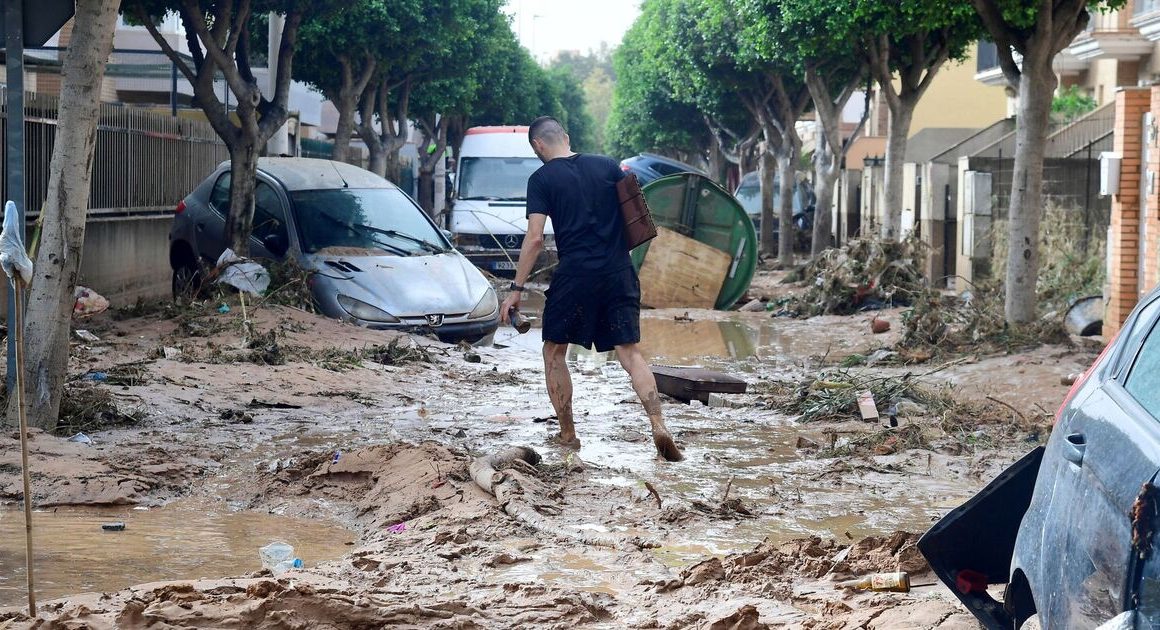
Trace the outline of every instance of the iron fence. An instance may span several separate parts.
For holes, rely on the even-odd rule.
[[[90,214],[154,212],[171,209],[222,161],[228,159],[228,151],[207,122],[148,111],[140,108],[103,102],[100,106],[92,171],[92,184],[89,202]],[[59,99],[54,95],[27,92],[25,100],[25,207],[29,216],[38,215],[47,194],[51,159],[58,123]],[[5,106],[0,105],[0,142],[7,135],[7,118]],[[0,180],[0,198],[7,198],[7,164]],[[1,103],[6,88],[0,88]]]

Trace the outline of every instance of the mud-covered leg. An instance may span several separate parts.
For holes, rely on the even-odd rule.
[[[648,416],[651,426],[654,443],[659,454],[666,460],[675,462],[683,460],[683,456],[663,421],[661,403],[654,377],[637,344],[627,344],[616,347],[617,356],[622,366],[630,375],[633,387],[640,399]]]
[[[559,344],[545,341],[543,353],[545,366],[546,382],[549,396],[556,413],[561,431],[557,437],[560,444],[573,448],[580,448],[580,442],[576,436],[573,418],[572,402],[573,388],[567,364],[567,344]]]

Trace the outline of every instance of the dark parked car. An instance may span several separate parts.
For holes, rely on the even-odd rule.
[[[358,167],[332,161],[300,158],[261,158],[259,162],[253,230],[249,245],[253,259],[292,260],[312,274],[310,285],[315,302],[325,315],[375,329],[402,329],[436,334],[443,342],[478,341],[494,333],[499,322],[497,294],[477,268],[451,246],[447,238],[409,196],[388,181]],[[170,237],[170,258],[175,296],[193,293],[227,246],[224,237],[230,199],[230,164],[225,162],[178,205]]]
[[[642,153],[642,154],[622,160],[620,164],[623,171],[635,173],[641,186],[645,185],[664,176],[685,172],[692,172],[704,174],[702,170],[695,167],[675,160],[651,153]]]
[[[760,235],[761,215],[761,203],[760,172],[752,171],[742,177],[734,194],[752,220],[756,229]],[[792,202],[795,227],[801,232],[809,234],[812,229],[815,206],[815,198],[813,188],[809,181],[803,179],[797,182]],[[780,195],[779,179],[775,173],[773,181],[773,202],[775,213]],[[773,234],[778,234],[778,227],[775,222]]]
[[[1155,550],[1160,513],[1160,379],[1160,289],[1141,301],[1118,335],[1069,392],[1060,409],[1048,443],[1025,456],[964,505],[951,512],[929,530],[918,545],[939,576],[988,629],[1015,628],[1037,613],[1042,628],[1094,628],[1118,617],[1116,628],[1160,628],[1160,557]],[[987,591],[985,585],[1007,583],[1002,601],[995,601]]]

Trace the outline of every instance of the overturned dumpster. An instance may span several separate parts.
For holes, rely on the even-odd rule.
[[[749,216],[733,196],[710,179],[697,173],[682,173],[658,179],[644,187],[643,191],[658,229],[658,237],[632,251],[632,258],[640,277],[643,305],[655,308],[678,307],[709,307],[725,310],[733,306],[746,292],[756,269],[758,248],[756,232]]]

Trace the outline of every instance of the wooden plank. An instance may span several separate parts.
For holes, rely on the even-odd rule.
[[[658,236],[652,240],[639,273],[643,305],[654,308],[684,307],[693,308],[713,308],[732,261],[731,255],[665,228],[658,226]]]
[[[658,391],[687,403],[695,398],[706,404],[710,393],[745,393],[748,385],[745,381],[720,372],[698,368],[656,366],[652,366],[651,370],[657,383]]]

